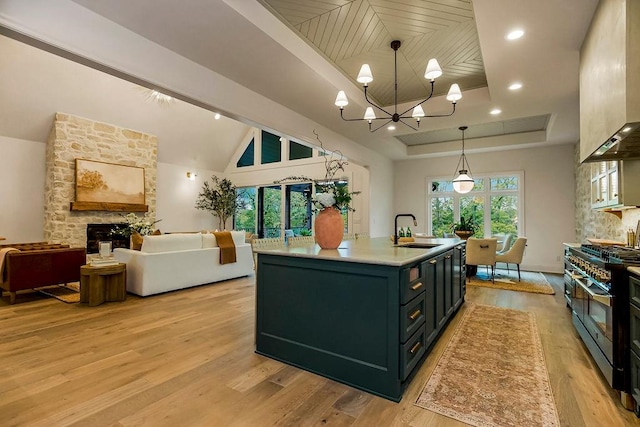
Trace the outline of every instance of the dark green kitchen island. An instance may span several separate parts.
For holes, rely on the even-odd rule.
[[[439,245],[432,248],[394,247],[388,238],[343,241],[337,250],[322,250],[317,246],[264,250],[258,250],[256,289],[256,352],[394,401],[399,401],[406,386],[436,340],[464,300],[465,288],[465,244],[457,239],[441,239],[419,240],[426,244]]]

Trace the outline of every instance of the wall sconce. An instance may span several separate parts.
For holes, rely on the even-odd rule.
[[[189,180],[194,181],[197,176],[197,174],[192,172],[186,172],[186,175]]]

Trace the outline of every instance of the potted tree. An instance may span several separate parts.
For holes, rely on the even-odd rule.
[[[195,206],[197,209],[210,211],[214,215],[218,217],[219,221],[219,230],[224,230],[228,218],[234,215],[239,203],[236,191],[236,186],[229,180],[225,178],[221,179],[214,175],[211,178],[211,183],[205,180],[202,190],[199,194]]]
[[[453,224],[452,229],[455,234],[462,239],[466,240],[474,234],[477,229],[477,225],[471,213],[466,217],[462,214],[459,222]]]

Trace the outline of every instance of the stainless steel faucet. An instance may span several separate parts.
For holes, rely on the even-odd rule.
[[[394,245],[398,245],[398,235],[397,226],[398,218],[401,217],[407,216],[412,218],[415,226],[417,227],[417,221],[414,215],[412,214],[399,214],[395,216],[394,223]]]

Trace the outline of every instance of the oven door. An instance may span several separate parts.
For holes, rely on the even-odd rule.
[[[582,302],[581,307],[581,312],[577,312],[578,316],[591,336],[608,360],[611,365],[614,365],[613,356],[613,320],[614,300],[611,295],[585,278],[576,278],[574,283],[576,284],[575,289],[576,298]]]

